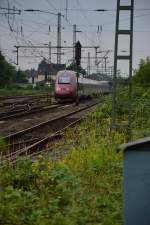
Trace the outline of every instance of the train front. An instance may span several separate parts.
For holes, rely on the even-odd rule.
[[[77,86],[76,85],[76,75],[74,71],[59,71],[57,74],[56,78],[55,87],[55,99],[62,99],[60,100],[67,99],[74,100],[76,97]]]

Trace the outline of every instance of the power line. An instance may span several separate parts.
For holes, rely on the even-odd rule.
[[[76,8],[77,9],[73,8],[67,8],[67,11],[71,11],[80,12],[78,13],[83,12],[95,12],[93,13],[98,12],[116,12],[116,9],[108,9],[110,8],[103,9],[105,8],[101,9],[103,8],[97,9],[92,9]],[[48,0],[44,0],[54,9],[50,9],[50,11],[58,11],[58,9],[50,2]],[[135,11],[150,11],[150,8],[143,8],[139,9],[141,8],[136,8]],[[59,11],[66,11],[66,7],[65,9],[63,8],[61,9],[59,9]],[[8,11],[8,8],[4,8],[0,7],[0,9],[7,9]],[[77,3],[81,5],[79,1],[77,0],[79,2]]]
[[[89,21],[89,25],[90,23],[90,22],[88,18],[85,14],[82,14],[82,15],[86,22]],[[89,39],[87,35],[85,33],[86,38],[93,44],[93,40]],[[78,6],[79,4],[80,8],[82,7],[79,0],[76,0]]]
[[[14,14],[19,15],[21,14],[21,10],[20,9],[10,8],[8,3],[8,8],[4,7],[0,7],[0,10],[4,10],[5,11],[0,13],[6,15],[16,15]]]
[[[58,10],[50,1],[51,0],[45,0],[55,11],[59,11]]]

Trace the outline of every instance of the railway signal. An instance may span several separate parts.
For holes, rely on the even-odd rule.
[[[82,47],[80,42],[78,41],[75,45],[75,59],[77,67],[76,66],[77,71],[77,90],[76,105],[80,104],[79,103],[78,92],[79,87],[78,86],[79,86],[78,81],[79,73],[78,68],[79,70],[78,66],[80,66],[81,60],[81,47]]]
[[[78,41],[75,46],[75,55],[76,65],[80,65],[81,59],[81,49],[82,47],[80,42]]]

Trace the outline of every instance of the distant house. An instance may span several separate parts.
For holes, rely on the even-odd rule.
[[[55,81],[55,77],[58,71],[66,69],[65,68],[65,64],[55,64],[53,63],[49,64],[43,60],[42,61],[38,66],[38,70],[36,80],[36,82],[46,81],[53,82]]]
[[[38,70],[33,69],[29,70],[27,70],[25,71],[27,75],[28,81],[29,83],[33,84],[38,83],[44,81],[42,82],[54,83],[56,78],[55,78],[58,71],[60,70],[64,70],[65,68],[65,64],[53,64],[55,63],[48,64],[46,61],[42,60],[40,64],[39,62],[38,69]]]

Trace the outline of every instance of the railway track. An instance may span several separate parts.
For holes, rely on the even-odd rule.
[[[29,94],[25,95],[20,95],[16,96],[18,95],[11,96],[13,95],[9,96],[0,96],[0,101],[8,100],[13,99],[14,100],[15,99],[19,99],[30,98],[28,99],[37,98],[41,98],[45,97],[50,96],[50,93],[46,93],[44,94],[40,94],[36,95],[38,94],[28,95]]]
[[[52,98],[52,95],[48,93],[46,94],[36,95],[32,95],[16,96],[0,96],[0,111],[3,112],[7,111],[8,110],[17,110],[19,108],[25,109],[38,104],[40,103],[38,102],[42,103],[51,102]]]
[[[0,120],[0,137],[4,137],[8,135],[8,134],[12,135],[11,134],[19,132],[20,130],[24,130],[30,127],[32,127],[43,122],[54,118],[62,115],[65,113],[69,112],[75,108],[78,109],[76,108],[74,103],[65,104],[67,103],[63,104],[60,104],[47,106],[42,108],[43,109],[37,109],[32,111],[19,113],[19,115],[12,115],[9,119],[9,117],[6,119]],[[85,103],[81,103],[79,107],[84,106]]]
[[[60,138],[65,130],[69,127],[74,126],[75,124],[80,122],[85,114],[87,112],[93,107],[99,103],[97,102],[95,103],[89,104],[84,107],[80,107],[62,115],[41,123],[35,126],[20,131],[10,135],[4,137],[4,138],[9,144],[8,146],[9,148],[6,155],[6,151],[3,155],[4,159],[8,159],[9,161],[16,162],[19,156],[28,155],[34,156],[46,150],[48,145],[50,149],[50,147],[52,143]]]
[[[49,110],[50,109],[56,108],[60,105],[56,104],[51,104],[50,106],[48,105],[42,105],[31,107],[29,107],[25,109],[24,108],[19,110],[14,110],[2,113],[0,113],[0,121],[3,120],[14,118],[15,118],[19,117],[24,116],[35,113]]]

